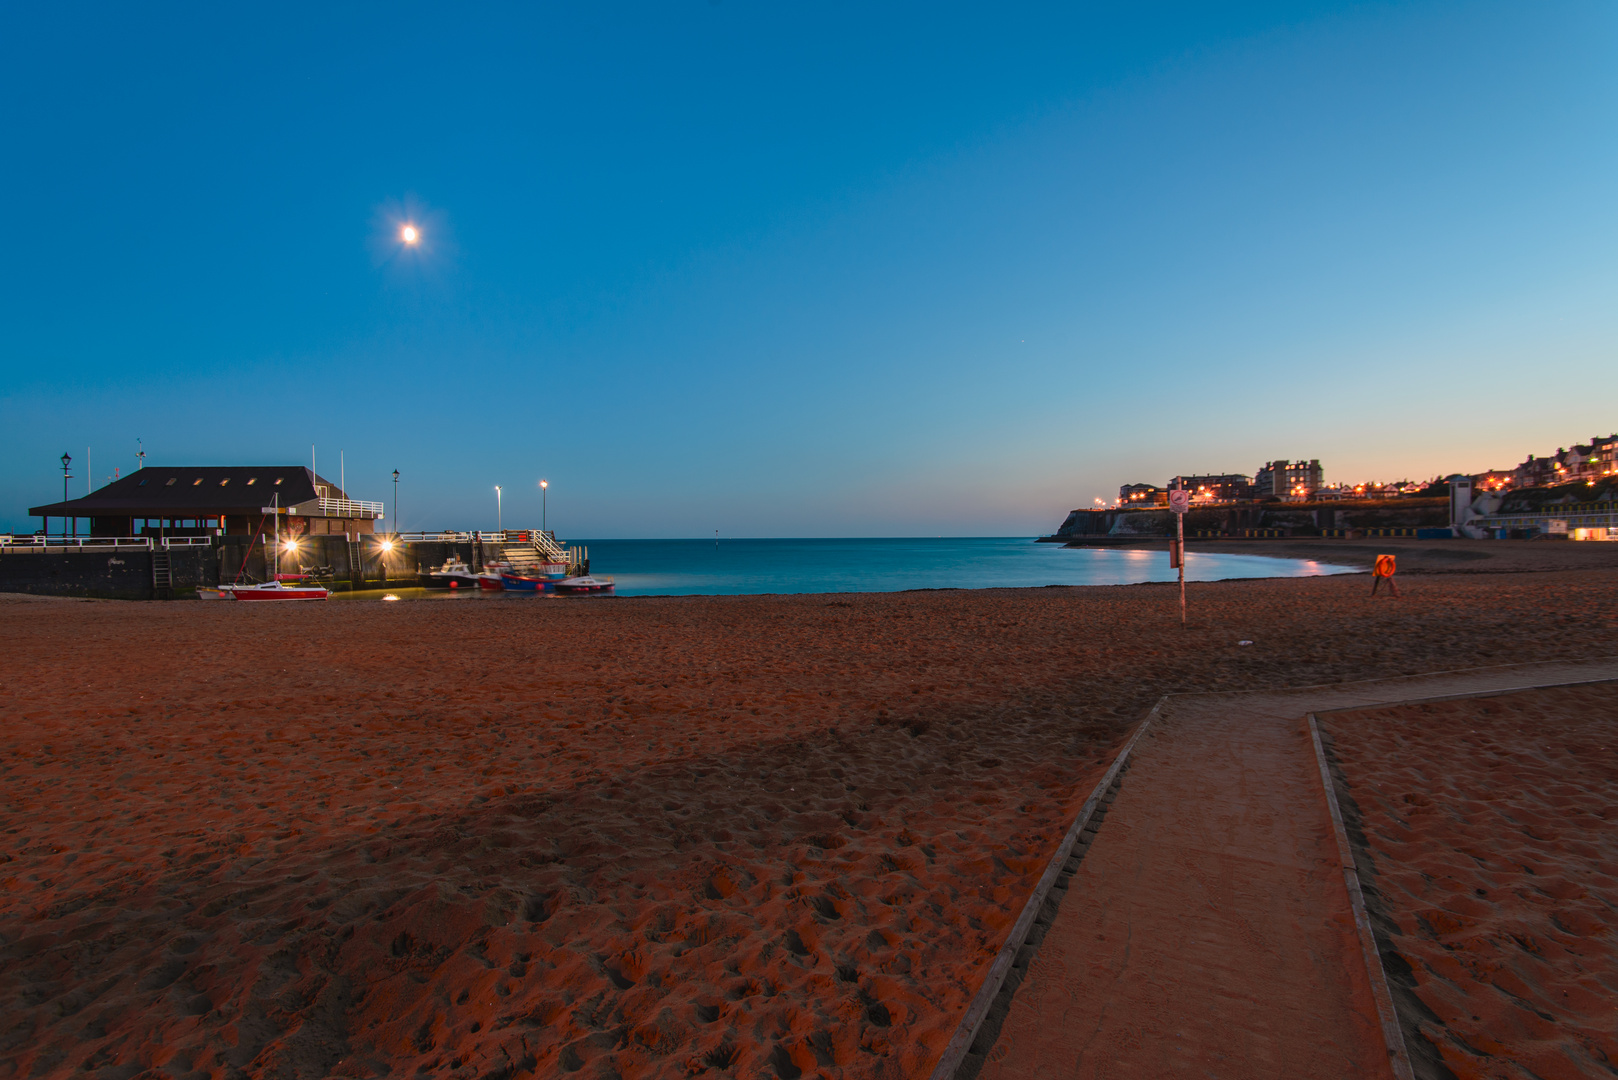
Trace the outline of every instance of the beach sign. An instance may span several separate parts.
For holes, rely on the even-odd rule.
[[[1182,478],[1177,477],[1173,488],[1169,489],[1169,507],[1176,516],[1176,536],[1170,540],[1171,567],[1176,568],[1178,572],[1182,627],[1186,621],[1184,539],[1184,515],[1188,512],[1190,500],[1190,492],[1184,487]]]

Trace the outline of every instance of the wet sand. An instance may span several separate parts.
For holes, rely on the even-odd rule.
[[[1618,683],[1540,690],[1495,697],[1332,714],[1322,721],[1351,803],[1344,813],[1371,866],[1364,881],[1418,1075],[1523,1080],[1611,1075],[1618,1064],[1618,946],[1612,931],[1618,896]]]
[[[910,1076],[930,1068],[1062,832],[1129,728],[1164,691],[1295,685],[1515,661],[1618,653],[1618,573],[1413,579],[1404,602],[1368,600],[1364,578],[1234,582],[1192,586],[1192,626],[1182,630],[1171,586],[818,596],[265,607],[0,599],[8,639],[0,687],[0,1075],[24,1075],[285,1076],[429,1074]]]
[[[1527,540],[1417,540],[1409,537],[1353,539],[1295,537],[1263,539],[1187,539],[1187,551],[1312,560],[1369,571],[1379,553],[1394,554],[1401,575],[1511,573],[1618,569],[1618,542]],[[1132,548],[1167,551],[1167,541],[1141,541],[1127,544]]]

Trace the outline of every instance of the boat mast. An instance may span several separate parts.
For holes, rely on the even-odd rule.
[[[278,502],[278,492],[276,492],[272,500],[276,524],[275,531],[276,538],[274,548],[272,580],[279,581],[279,553],[281,544],[280,537],[280,528]]]

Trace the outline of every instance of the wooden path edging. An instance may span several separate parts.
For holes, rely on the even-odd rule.
[[[1365,905],[1354,855],[1341,814],[1334,783],[1319,731],[1318,716],[1339,712],[1349,712],[1490,697],[1536,690],[1600,684],[1615,681],[1609,677],[1603,678],[1543,683],[1509,688],[1450,694],[1369,705],[1359,705],[1307,713],[1307,723],[1331,819],[1344,877],[1350,899],[1391,1068],[1397,1080],[1415,1080],[1399,1017],[1388,987],[1386,972]]]
[[[1387,983],[1386,976],[1365,904],[1351,846],[1347,836],[1329,767],[1321,741],[1315,712],[1308,713],[1308,726],[1338,849],[1342,872],[1349,896],[1375,1005],[1388,1056],[1388,1063],[1397,1080],[1415,1080],[1397,1013]]]
[[[1170,695],[1165,695],[1153,707],[1126,743],[1095,787],[1052,857],[991,966],[982,986],[969,1005],[949,1043],[930,1076],[931,1080],[952,1080],[973,1044],[1063,868],[1072,856],[1074,848],[1123,770],[1134,747],[1164,706]]]
[[[1265,690],[1185,692],[1166,694],[1153,706],[1092,792],[1044,872],[930,1076],[930,1080],[953,1080],[971,1049],[1039,915],[1077,843],[1119,779],[1133,748],[1171,698],[1272,696],[1289,697],[1348,690],[1352,687],[1422,682],[1444,677],[1479,676],[1540,668],[1571,667],[1576,668],[1618,663],[1618,656],[1574,660],[1556,660],[1453,670]],[[1323,768],[1322,778],[1339,844],[1340,853],[1376,1003],[1388,1049],[1389,1065],[1398,1080],[1414,1078],[1364,904],[1350,848],[1344,832],[1329,771]],[[1444,694],[1367,701],[1318,710],[1320,714],[1499,695],[1528,690],[1614,681],[1613,672],[1597,677],[1513,685]],[[1325,762],[1315,722],[1316,711],[1300,710],[1307,715],[1318,764]],[[1390,1015],[1394,1025],[1391,1038],[1387,1026]]]

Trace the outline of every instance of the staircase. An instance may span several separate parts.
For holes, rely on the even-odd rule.
[[[154,550],[151,556],[151,563],[152,581],[154,592],[160,594],[172,589],[173,583],[171,555],[167,550]]]
[[[492,546],[497,553],[497,560],[509,563],[515,573],[522,575],[537,573],[540,565],[544,563],[563,563],[573,565],[569,550],[557,544],[552,534],[535,531],[529,533],[530,540],[525,543],[506,543]]]

